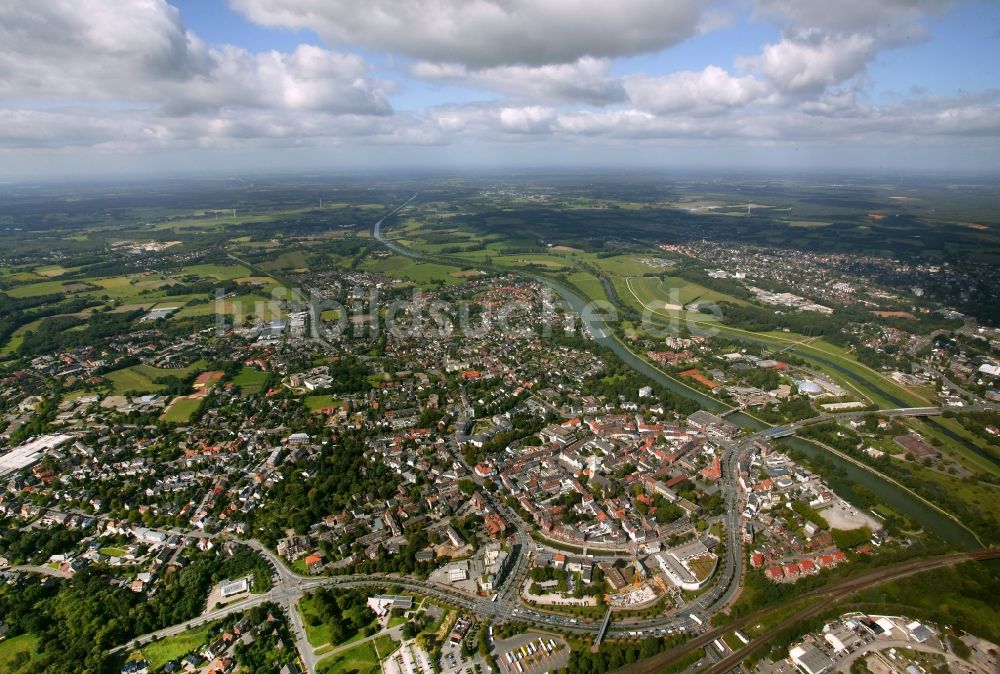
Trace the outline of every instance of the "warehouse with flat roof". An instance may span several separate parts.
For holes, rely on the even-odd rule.
[[[21,469],[32,465],[41,459],[45,453],[59,447],[72,439],[72,436],[61,434],[54,434],[37,437],[12,449],[0,456],[0,477],[4,476]]]

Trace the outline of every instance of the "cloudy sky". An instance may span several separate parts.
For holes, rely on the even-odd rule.
[[[165,0],[0,0],[0,179],[52,176],[432,167],[621,166],[998,170],[1000,162],[1000,3],[986,0]]]

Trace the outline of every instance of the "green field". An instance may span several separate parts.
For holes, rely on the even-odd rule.
[[[39,638],[32,634],[25,634],[0,641],[0,672],[8,673],[33,671],[30,666],[26,666],[38,653]]]
[[[566,281],[571,284],[577,289],[584,294],[587,299],[597,301],[609,301],[602,282],[592,274],[584,271],[576,271],[565,275]]]
[[[10,297],[19,298],[58,293],[62,292],[65,282],[60,280],[52,280],[18,286],[5,291]]]
[[[314,626],[310,624],[309,616],[317,613],[313,607],[314,600],[311,595],[305,595],[300,600],[295,607],[302,616],[308,641],[314,647],[330,643],[330,633],[328,624],[324,622]]]
[[[209,298],[209,302],[201,302],[186,306],[172,316],[181,318],[212,315],[221,310],[229,324],[235,323],[240,324],[249,316],[272,318],[282,316],[279,304],[268,297],[261,294],[250,294],[222,300],[221,307],[214,298]],[[189,302],[198,296],[185,295],[178,297],[175,306]]]
[[[700,285],[681,278],[668,276],[658,277],[644,277],[626,277],[626,291],[637,299],[643,306],[653,309],[662,309],[666,305],[682,306],[695,302],[731,302],[737,304],[745,304],[745,302],[726,294],[712,290]]]
[[[127,554],[125,550],[121,548],[115,547],[105,547],[99,549],[99,553],[104,555],[116,557],[123,557]]]
[[[261,392],[268,379],[268,373],[251,367],[244,367],[233,379],[233,384],[237,386],[243,395],[253,395]]]
[[[940,443],[939,447],[951,453],[968,469],[974,472],[980,472],[1000,474],[1000,470],[995,463],[978,454],[962,443],[950,437],[936,428],[919,420],[910,420],[909,425],[913,426],[920,433],[932,441],[936,438]],[[943,417],[936,417],[934,421],[978,448],[987,455],[996,457],[1000,449],[969,432],[956,420]]]
[[[381,672],[380,661],[396,650],[400,645],[385,634],[376,639],[359,645],[336,655],[325,658],[318,663],[317,674],[346,674],[350,673],[363,674],[376,674]]]
[[[273,260],[261,263],[259,266],[266,271],[271,271],[288,270],[301,268],[305,268],[309,265],[305,253],[300,251],[292,251],[281,254]]]
[[[167,369],[158,368],[143,364],[133,366],[105,374],[104,377],[111,382],[113,392],[117,394],[142,393],[155,393],[164,390],[166,385],[154,383],[154,380],[162,377],[173,376],[179,378],[184,378],[206,366],[206,361],[200,360],[185,368]]]
[[[168,406],[159,420],[169,423],[187,423],[200,409],[203,402],[203,398],[197,398],[194,399],[186,397],[176,397]]]
[[[330,395],[314,395],[303,398],[303,402],[307,409],[314,412],[323,409],[333,406],[339,403],[339,400]]]
[[[68,272],[65,268],[59,265],[44,265],[34,269],[34,273],[40,276],[52,278],[60,276]]]
[[[149,664],[150,671],[155,671],[170,661],[179,659],[194,651],[207,642],[208,638],[209,626],[204,625],[147,645],[141,649],[142,656]]]
[[[463,279],[453,276],[455,272],[462,271],[457,267],[435,263],[415,261],[404,256],[395,255],[387,257],[367,259],[363,265],[368,271],[377,272],[396,279],[410,281],[422,287],[429,288],[438,284],[451,285],[461,283]]]

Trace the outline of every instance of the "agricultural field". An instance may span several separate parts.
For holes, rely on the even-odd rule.
[[[654,310],[665,309],[676,310],[693,303],[708,303],[731,302],[737,304],[745,304],[745,302],[726,294],[708,289],[698,284],[676,277],[667,276],[663,277],[644,276],[640,277],[625,277],[626,290],[644,306]]]
[[[407,281],[424,288],[428,288],[438,285],[454,285],[460,283],[463,279],[453,275],[463,270],[456,267],[437,263],[416,261],[401,255],[392,255],[384,257],[375,257],[367,259],[363,266],[366,270],[383,274],[396,279]]]
[[[184,296],[177,298],[184,306],[172,316],[180,318],[213,315],[220,310],[229,324],[235,323],[240,324],[249,317],[255,317],[276,318],[284,315],[280,307],[280,303],[265,295],[255,293],[225,299],[219,302],[210,297],[206,302],[201,297],[191,296]],[[164,305],[170,304],[164,301]]]

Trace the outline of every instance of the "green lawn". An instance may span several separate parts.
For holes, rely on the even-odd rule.
[[[59,265],[44,265],[34,269],[34,273],[44,277],[56,277],[65,274],[67,270],[63,267]]]
[[[277,317],[283,315],[277,302],[273,302],[270,297],[259,294],[249,294],[223,300],[220,306],[213,297],[209,297],[209,302],[197,302],[193,304],[189,304],[191,300],[206,297],[202,295],[187,295],[175,297],[174,306],[185,305],[173,316],[179,318],[212,315],[221,309],[228,323],[235,323],[240,324],[249,316],[263,316],[268,318]]]
[[[608,302],[609,301],[602,282],[599,278],[588,272],[584,271],[576,271],[571,273],[566,274],[566,280],[585,295],[587,300]]]
[[[244,367],[232,380],[234,384],[238,387],[243,395],[253,395],[261,392],[268,378],[268,373],[251,367]]]
[[[330,395],[314,395],[312,396],[307,396],[302,400],[307,409],[314,412],[323,409],[333,406],[341,402]]]
[[[176,397],[168,406],[160,418],[161,421],[172,423],[187,423],[200,409],[202,405],[203,399],[199,398],[194,399],[186,397]]]
[[[376,674],[381,672],[380,660],[375,651],[375,644],[378,644],[379,652],[383,657],[394,650],[399,645],[386,636],[382,636],[372,642],[367,642],[356,647],[322,660],[317,664],[317,674]],[[384,654],[382,648],[386,649]]]
[[[373,641],[373,645],[375,648],[379,657],[383,659],[388,655],[394,652],[400,646],[400,642],[395,640],[390,636],[388,634],[379,636]]]
[[[34,671],[29,667],[24,667],[37,655],[39,638],[32,634],[25,634],[0,641],[0,672],[9,673]]]
[[[99,549],[99,553],[104,555],[118,557],[123,557],[127,554],[125,550],[121,548],[115,547],[105,547]]]
[[[225,265],[215,264],[199,264],[182,268],[175,276],[184,275],[194,275],[215,278],[221,280],[228,280],[250,276],[252,271],[240,264]]]
[[[315,613],[313,606],[313,597],[310,595],[305,595],[296,605],[296,610],[298,610],[302,616],[308,640],[311,645],[315,647],[330,643],[330,634],[328,624],[323,622],[316,626],[309,625],[309,616]]]
[[[141,649],[142,656],[149,664],[150,670],[154,671],[172,660],[179,659],[194,651],[207,642],[209,629],[208,625],[204,625],[150,644]]]
[[[272,261],[262,263],[258,266],[266,271],[272,271],[303,268],[308,267],[308,261],[304,252],[298,251],[290,251],[280,255]]]

